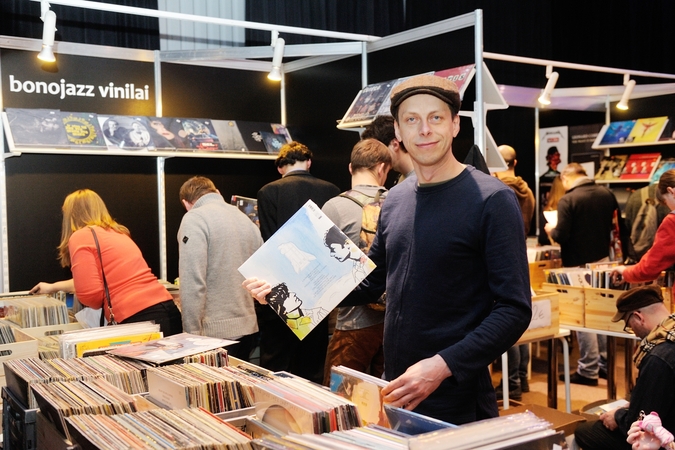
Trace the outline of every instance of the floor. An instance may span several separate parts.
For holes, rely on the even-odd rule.
[[[538,351],[536,344],[532,344],[531,361],[530,392],[523,394],[521,404],[534,404],[548,406],[547,391],[547,345],[541,345]],[[600,379],[597,387],[574,384],[571,384],[571,403],[572,411],[583,410],[584,406],[590,403],[608,398],[607,391],[607,380]],[[626,385],[624,371],[625,364],[624,359],[625,348],[623,339],[616,339],[615,374],[617,398],[626,398]],[[576,362],[579,356],[578,344],[573,336],[570,348],[570,375],[576,370]],[[557,409],[565,412],[565,397],[564,382],[558,381],[558,402]],[[493,385],[498,385],[501,379],[501,368],[495,363],[492,373]],[[563,373],[563,352],[559,349],[558,359],[559,373]],[[634,377],[637,369],[633,369]]]

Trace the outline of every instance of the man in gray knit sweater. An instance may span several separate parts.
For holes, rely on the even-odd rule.
[[[259,230],[246,215],[233,206],[226,203],[210,179],[203,177],[193,177],[183,184],[179,193],[180,199],[187,211],[181,222],[177,237],[179,246],[179,272],[183,327],[185,332],[195,334],[240,341],[237,345],[228,347],[228,354],[247,361],[255,343],[255,334],[258,330],[253,298],[241,285],[241,276],[237,270],[263,243]]]

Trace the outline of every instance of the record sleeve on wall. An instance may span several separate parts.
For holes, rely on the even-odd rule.
[[[212,123],[215,132],[219,139],[222,150],[226,151],[245,152],[247,151],[245,143],[236,121],[232,120],[213,120]]]
[[[210,119],[190,118],[174,118],[174,127],[178,129],[177,134],[187,141],[189,148],[201,151],[218,151],[222,150],[218,136],[217,136]]]
[[[7,121],[13,142],[16,147],[36,147],[65,148],[69,147],[69,143],[61,117],[60,110],[40,109],[7,108],[6,113]]]
[[[140,150],[154,150],[155,147],[143,117],[127,116],[102,116],[98,116],[99,123],[103,131],[103,135],[105,139],[109,149],[116,149],[133,151]]]
[[[98,120],[97,115],[92,113],[62,112],[61,117],[69,144],[73,148],[79,148],[106,149],[107,147]]]

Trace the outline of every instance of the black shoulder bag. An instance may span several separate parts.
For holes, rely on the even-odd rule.
[[[116,325],[117,323],[114,318],[114,315],[108,286],[104,271],[100,248],[96,233],[92,227],[90,227],[94,239],[98,254],[101,265],[102,278],[104,286],[105,295],[107,300],[108,307],[110,312],[110,319],[107,325]],[[101,327],[104,323],[104,308],[102,308],[101,315]]]

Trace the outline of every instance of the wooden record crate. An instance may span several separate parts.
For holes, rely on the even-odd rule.
[[[562,267],[562,261],[559,259],[555,259],[551,260],[546,260],[531,262],[528,264],[529,266],[530,284],[533,289],[537,291],[542,289],[542,284],[546,282],[546,279],[544,271],[549,269],[558,268]]]
[[[587,287],[585,290],[585,327],[587,328],[617,332],[623,333],[623,329],[625,325],[624,321],[612,322],[611,319],[616,313],[616,302],[619,296],[626,291],[619,290],[592,288]],[[664,297],[664,302],[668,310],[671,311],[671,303],[670,296],[667,292],[667,288],[662,288],[662,293]]]
[[[533,313],[531,323],[532,328],[527,329],[518,341],[523,342],[539,339],[557,334],[559,329],[559,294],[556,292],[538,291],[532,298],[532,309]]]
[[[16,328],[12,328],[16,342],[13,343],[0,345],[0,366],[5,361],[22,358],[38,357],[38,341],[33,337],[27,334],[22,329]],[[0,373],[0,387],[6,386],[6,380],[4,371]]]
[[[559,320],[562,325],[580,326],[581,327],[585,326],[585,291],[583,287],[572,286],[547,283],[542,283],[542,291],[558,292],[559,296],[559,305],[560,313]]]

